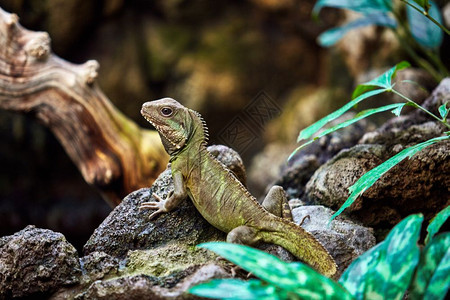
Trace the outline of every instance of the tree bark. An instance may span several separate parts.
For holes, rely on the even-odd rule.
[[[52,53],[50,47],[50,39],[47,33],[28,31],[19,24],[17,15],[7,13],[0,8],[0,108],[21,113],[31,114],[51,130],[80,171],[87,182],[98,188],[106,200],[113,205],[117,205],[125,195],[137,189],[150,186],[160,172],[164,170],[168,161],[168,157],[163,148],[157,132],[140,128],[117,109],[102,92],[95,82],[99,65],[96,61],[91,60],[81,65],[76,65],[63,60]]]

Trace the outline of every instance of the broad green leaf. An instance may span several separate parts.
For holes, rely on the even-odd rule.
[[[449,217],[450,215],[450,206],[447,206],[447,207],[440,211],[430,222],[427,228],[427,235],[425,239],[425,244],[427,244],[439,230]]]
[[[330,222],[336,217],[340,214],[356,200],[360,196],[378,180],[379,178],[404,159],[408,157],[410,158],[418,152],[431,145],[435,143],[443,140],[450,139],[450,136],[443,136],[434,138],[405,149],[399,153],[392,157],[373,169],[369,171],[359,178],[357,182],[350,187],[349,186],[349,191],[351,194],[345,202],[339,209],[331,218]]]
[[[443,120],[445,120],[446,119],[449,112],[449,109],[445,106],[447,106],[448,102],[445,102],[445,103],[441,105],[438,109],[440,115]]]
[[[347,268],[341,276],[339,282],[342,286],[348,290],[351,295],[357,299],[362,299],[362,295],[363,295],[367,285],[366,277],[375,267],[380,259],[382,259],[385,251],[385,247],[383,243],[380,243],[370,249],[353,261],[351,265]]]
[[[450,284],[450,231],[437,236],[424,248],[421,254],[419,263],[411,286],[409,295],[411,299],[444,299]]]
[[[376,90],[370,91],[354,99],[343,106],[339,109],[328,115],[316,122],[301,131],[297,141],[299,141],[310,138],[313,135],[320,129],[329,122],[339,117],[354,106],[365,99],[378,94],[382,93],[386,91],[385,89],[378,89]]]
[[[303,264],[289,264],[282,261],[276,257],[265,252],[247,246],[222,242],[210,242],[198,245],[198,247],[205,248],[215,252],[221,256],[245,269],[264,281],[277,287],[303,297],[313,299],[351,299],[351,296],[340,285],[328,278],[318,273],[309,267]]]
[[[240,266],[266,282],[286,288],[293,288],[298,286],[298,282],[297,278],[294,278],[287,264],[276,257],[269,254],[247,246],[222,242],[211,242],[198,245],[198,247],[205,248],[211,250],[230,261]]]
[[[369,14],[375,12],[387,12],[392,11],[392,4],[390,0],[361,0],[357,1],[353,0],[320,0],[316,2],[313,10],[313,14],[317,15],[323,7],[332,7],[351,10],[359,12],[365,14]]]
[[[443,31],[435,24],[427,18],[421,13],[412,7],[407,4],[407,17],[410,29],[413,36],[416,41],[421,45],[427,48],[433,49],[437,49],[441,44],[443,40]],[[442,17],[438,7],[434,1],[430,1],[431,6],[429,10],[428,14],[438,22],[442,24]]]
[[[339,281],[356,299],[401,299],[408,287],[419,259],[420,252],[417,243],[420,233],[421,224],[423,219],[422,215],[418,214],[407,217],[394,227],[383,242],[370,249],[355,260],[345,271],[342,275]]]
[[[234,300],[237,299],[265,299],[269,300],[286,299],[286,292],[281,290],[270,284],[265,284],[259,280],[252,279],[252,280],[245,281],[237,279],[216,279],[206,283],[200,284],[189,289],[189,293],[202,297],[220,299]]]
[[[397,110],[401,110],[406,103],[397,103],[395,104],[388,105],[378,108],[365,110],[358,113],[354,118],[347,120],[324,131],[319,134],[311,139],[311,140],[306,142],[294,150],[288,159],[288,160],[299,151],[314,141],[320,138],[333,132],[346,127],[356,122],[369,116],[374,114],[391,110],[395,110],[393,112]]]
[[[405,61],[402,61],[379,76],[375,78],[368,82],[358,85],[352,94],[352,98],[355,98],[368,91],[377,88],[383,88],[388,90],[393,88],[393,84],[392,81],[394,77],[395,79],[396,72],[405,68],[410,67],[409,63]]]
[[[324,32],[318,37],[318,42],[321,46],[328,47],[333,46],[337,42],[349,31],[353,29],[370,25],[375,25],[384,26],[392,28],[395,28],[397,25],[396,21],[384,13],[374,13],[348,23],[342,26],[331,29]]]

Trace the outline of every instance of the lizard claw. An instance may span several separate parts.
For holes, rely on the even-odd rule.
[[[151,220],[154,219],[156,217],[160,214],[164,212],[165,212],[165,211],[158,209],[160,210],[158,210],[154,212],[148,217],[150,221]]]
[[[155,193],[152,193],[152,195],[157,201],[158,202],[164,202],[164,201],[160,196]],[[167,198],[169,197],[170,193],[169,194]]]
[[[142,203],[139,207],[139,211],[145,210],[147,209],[156,210],[156,211],[152,213],[149,217],[150,220],[154,218],[160,214],[163,213],[167,212],[167,208],[166,210],[165,205],[166,200],[162,199],[161,197],[154,193],[152,195],[155,200],[147,202]],[[169,197],[171,193],[169,193],[168,197]]]

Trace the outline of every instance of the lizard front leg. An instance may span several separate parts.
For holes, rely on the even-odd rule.
[[[182,174],[179,172],[172,172],[172,174],[174,185],[174,190],[170,192],[165,200],[160,197],[154,193],[152,195],[155,199],[155,201],[145,202],[140,205],[139,210],[150,209],[155,210],[149,217],[150,220],[162,213],[165,213],[170,211],[177,207],[183,200],[187,198],[187,194]]]

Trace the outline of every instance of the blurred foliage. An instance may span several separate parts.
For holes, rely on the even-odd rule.
[[[419,238],[423,216],[418,214],[409,216],[403,220],[392,229],[384,241],[378,244],[353,261],[337,282],[323,276],[302,263],[286,263],[274,256],[247,246],[217,242],[204,243],[198,246],[211,250],[261,279],[245,281],[236,279],[218,279],[192,287],[189,292],[197,296],[222,299],[402,299],[409,288],[411,299],[444,299],[450,285],[450,232],[445,232],[431,238],[430,242],[421,250],[418,245]]]
[[[324,32],[318,38],[319,43],[323,46],[332,46],[344,36],[349,31],[353,29],[369,25],[375,25],[387,27],[393,30],[402,47],[406,50],[412,59],[420,66],[429,72],[438,82],[450,74],[448,70],[440,59],[439,50],[443,40],[443,31],[450,36],[450,31],[442,25],[442,18],[441,13],[437,5],[434,1],[413,0],[402,0],[406,7],[406,22],[404,15],[400,11],[405,7],[396,5],[393,0],[365,0],[359,1],[337,0],[318,0],[313,11],[316,16],[323,7],[333,7],[352,10],[362,14],[360,18],[350,22],[340,27],[334,28]],[[427,60],[422,59],[421,56],[425,56]]]

